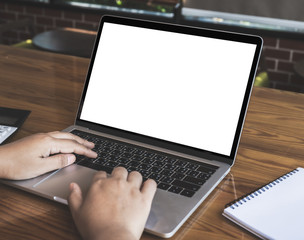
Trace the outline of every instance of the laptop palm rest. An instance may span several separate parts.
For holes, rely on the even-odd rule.
[[[85,195],[91,183],[93,175],[97,172],[96,171],[88,168],[81,167],[75,164],[71,165],[71,166],[64,168],[60,170],[55,174],[42,181],[38,184],[34,186],[34,189],[39,192],[45,193],[52,196],[56,200],[63,203],[67,204],[67,198],[70,192],[69,187],[70,183],[74,182],[78,184],[82,191],[83,195]]]
[[[145,231],[166,238],[172,236],[179,227],[195,209],[195,205],[199,205],[195,199],[196,198],[186,198],[176,194],[163,191],[157,191],[154,199],[149,217],[145,227]],[[62,169],[57,172],[48,176],[38,183],[33,186],[35,192],[38,192],[42,195],[46,195],[58,202],[65,204],[67,204],[67,200],[69,193],[69,186],[71,182],[75,182],[79,184],[83,194],[85,196],[91,184],[92,178],[97,171],[74,164],[70,166]],[[208,195],[207,193],[201,201]]]

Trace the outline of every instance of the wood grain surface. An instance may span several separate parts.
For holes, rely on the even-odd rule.
[[[171,239],[257,239],[253,235],[234,224],[221,215],[225,204],[259,187],[290,170],[300,166],[304,168],[304,95],[296,93],[256,87],[253,92],[235,164],[227,176]],[[22,127],[9,141],[13,141],[37,132],[45,132],[63,129],[73,124],[89,62],[88,59],[43,52],[39,51],[0,46],[0,106],[27,109],[32,111],[30,115]],[[80,239],[67,206],[0,184],[0,239]],[[160,238],[144,233],[142,239],[158,239]]]

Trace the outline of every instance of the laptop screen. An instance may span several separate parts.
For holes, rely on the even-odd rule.
[[[257,46],[256,44],[214,38],[140,27],[104,22],[89,80],[83,102],[80,119],[86,121],[183,145],[207,151],[229,156],[232,149],[247,86]]]

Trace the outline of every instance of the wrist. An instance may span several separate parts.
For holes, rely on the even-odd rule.
[[[103,239],[112,240],[122,239],[125,240],[139,240],[140,236],[138,238],[133,235],[130,231],[124,230],[122,228],[118,228],[116,227],[114,228],[102,228],[95,232],[91,231],[90,232],[88,235],[88,238],[87,236],[83,236],[85,240],[105,240]]]
[[[5,148],[6,147],[2,146],[0,148],[0,178],[8,178],[9,167],[7,157],[5,153]]]
[[[14,175],[16,166],[14,166],[12,161],[11,160],[15,158],[13,154],[11,154],[15,151],[9,146],[12,144],[5,144],[7,145],[0,146],[0,178],[7,179],[14,179]]]

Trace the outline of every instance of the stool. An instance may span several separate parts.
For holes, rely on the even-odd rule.
[[[33,45],[38,48],[42,50],[64,54],[82,57],[89,58],[91,57],[91,52],[92,52],[96,36],[96,32],[79,29],[71,28],[60,28],[62,29],[57,29],[41,33],[34,36],[33,41]]]

